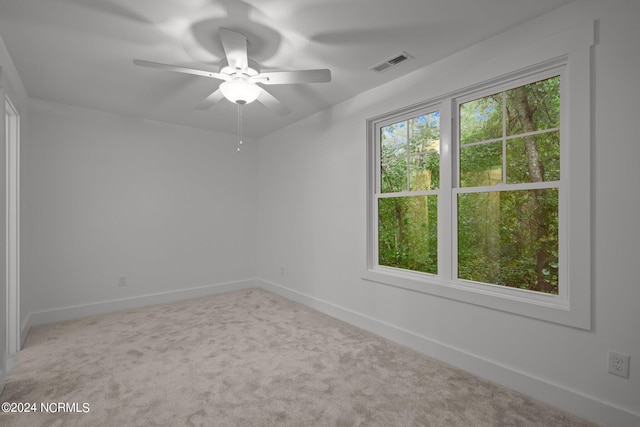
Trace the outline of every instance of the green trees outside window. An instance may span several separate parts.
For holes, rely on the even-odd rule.
[[[554,294],[558,294],[558,188],[535,185],[529,190],[514,185],[560,181],[560,77],[554,77],[460,104],[459,113],[460,191],[458,195],[458,278]],[[486,189],[476,192],[465,192],[466,188],[492,186],[504,184],[499,192]]]
[[[456,144],[451,164],[442,170],[452,174],[452,188],[441,188],[440,111],[434,111],[379,127],[379,174],[377,194],[378,224],[378,265],[438,275],[438,204],[444,190],[452,193],[454,205],[441,211],[451,212],[457,256],[453,263],[458,279],[554,294],[558,294],[559,258],[560,129],[560,77],[556,76],[456,104],[453,133]]]
[[[437,237],[437,196],[429,193],[439,188],[440,175],[439,112],[435,111],[383,127],[380,131],[380,166],[381,192],[388,196],[379,199],[378,204],[379,225],[378,230],[379,264],[387,266],[433,274],[437,274],[437,258],[438,254]]]

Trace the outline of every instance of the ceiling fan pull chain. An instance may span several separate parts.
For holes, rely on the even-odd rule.
[[[238,107],[238,145],[237,150],[239,153],[242,143],[243,145],[242,138],[242,104],[243,103],[239,102],[237,103]]]

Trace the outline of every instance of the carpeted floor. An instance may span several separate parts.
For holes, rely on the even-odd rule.
[[[252,289],[170,304],[137,309],[33,328],[16,366],[0,398],[0,402],[35,403],[37,412],[0,414],[0,426],[416,426],[588,426],[592,424],[554,408],[481,379],[276,295],[257,289]]]

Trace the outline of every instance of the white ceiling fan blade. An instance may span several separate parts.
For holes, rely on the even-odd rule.
[[[226,28],[220,28],[220,36],[229,66],[239,71],[247,70],[248,66],[247,47],[247,39],[243,34]]]
[[[208,109],[215,104],[221,100],[224,99],[222,92],[218,89],[210,95],[197,105],[194,108],[198,110],[204,110]]]
[[[176,72],[189,74],[211,78],[223,80],[229,80],[229,76],[215,72],[197,69],[178,66],[167,64],[153,62],[142,60],[134,59],[133,62],[136,65],[145,67],[161,69]]]
[[[297,84],[312,83],[331,82],[331,73],[329,69],[316,69],[314,70],[286,71],[281,71],[263,72],[258,75],[257,78],[267,78],[267,81],[259,80],[259,82],[267,85],[278,84]]]
[[[291,110],[285,105],[272,95],[266,91],[267,90],[262,89],[257,99],[257,101],[261,103],[278,114],[279,116],[283,116],[291,113]]]

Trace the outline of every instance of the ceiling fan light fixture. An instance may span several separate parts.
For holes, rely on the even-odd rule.
[[[247,104],[256,100],[260,94],[261,88],[255,84],[249,81],[241,79],[236,79],[234,80],[226,81],[221,84],[219,88],[225,98],[232,102],[239,104]]]

